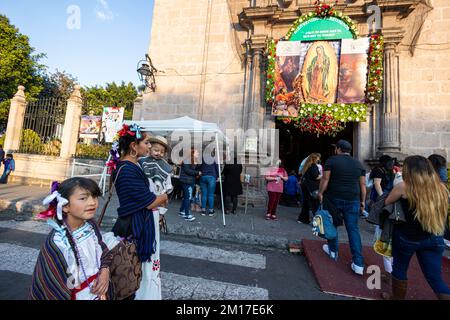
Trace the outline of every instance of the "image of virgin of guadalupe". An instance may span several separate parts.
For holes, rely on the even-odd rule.
[[[317,41],[309,49],[306,55],[303,65],[302,73],[304,77],[302,83],[303,96],[306,102],[311,103],[334,103],[336,98],[338,77],[338,59],[335,44],[323,41]]]
[[[327,80],[330,68],[330,58],[326,54],[323,46],[317,46],[316,50],[317,55],[313,59],[310,65],[307,70],[307,75],[309,87],[309,96],[313,99],[317,100],[318,102],[325,101],[329,91]]]

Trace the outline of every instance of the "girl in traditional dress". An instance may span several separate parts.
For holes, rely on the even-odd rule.
[[[138,256],[142,265],[142,279],[139,290],[135,294],[135,300],[161,300],[160,262],[159,253],[160,249],[159,226],[159,212],[157,208],[166,205],[168,200],[167,194],[156,195],[150,191],[150,183],[138,161],[140,157],[148,156],[151,145],[149,136],[141,131],[137,125],[125,126],[119,132],[119,141],[113,145],[113,159],[108,165],[113,168],[113,179],[119,200],[118,219],[113,228],[114,235],[124,238],[133,239],[136,243]]]
[[[99,187],[94,181],[84,178],[72,178],[65,181],[60,185],[55,181],[52,185],[52,194],[44,200],[44,204],[49,206],[48,210],[39,214],[38,218],[49,219],[48,224],[53,228],[41,249],[32,278],[31,289],[28,297],[33,300],[99,300],[113,299],[113,288],[109,285],[110,279],[109,266],[113,258],[103,240],[99,230],[93,219],[98,207],[98,198],[101,194]]]

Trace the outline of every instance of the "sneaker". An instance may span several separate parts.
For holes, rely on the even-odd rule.
[[[196,218],[195,217],[191,215],[188,215],[183,218],[187,221],[194,221]]]
[[[332,259],[336,261],[337,259],[337,253],[335,252],[330,251],[329,248],[328,244],[324,244],[323,247],[322,246],[324,252],[327,253],[328,256]]]
[[[369,214],[365,209],[364,211],[360,213],[360,215],[363,219],[367,219],[369,215]]]
[[[201,213],[202,216],[206,216],[206,211],[207,210],[203,209],[202,208]]]
[[[266,214],[265,217],[266,220],[271,220],[271,215],[270,214]]]
[[[180,210],[178,214],[180,217],[184,217],[185,215],[185,213],[181,211]]]
[[[271,218],[272,220],[277,221],[278,221],[278,219],[276,215],[272,215]]]
[[[364,274],[364,267],[357,266],[356,264],[352,263],[351,266],[351,268],[355,274],[362,275]]]
[[[211,211],[209,211],[208,215],[209,217],[213,217],[215,215],[215,211],[213,210]]]
[[[450,240],[444,239],[445,247],[446,245],[447,249],[450,249]]]

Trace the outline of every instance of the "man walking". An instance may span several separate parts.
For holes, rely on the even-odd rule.
[[[318,198],[322,203],[324,195],[342,212],[345,225],[348,234],[350,247],[353,259],[351,267],[354,272],[359,275],[363,275],[364,269],[364,260],[362,254],[362,246],[358,223],[360,213],[364,208],[366,194],[365,179],[365,170],[362,164],[351,156],[352,145],[347,140],[339,140],[334,146],[336,155],[328,159],[324,167],[324,173],[320,183]],[[329,240],[327,244],[323,246],[323,250],[335,261],[338,257],[338,237],[333,240]]]

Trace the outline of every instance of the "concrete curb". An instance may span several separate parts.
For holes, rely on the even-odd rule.
[[[278,249],[288,249],[289,243],[300,243],[300,239],[290,239],[283,237],[278,237],[258,235],[249,233],[239,232],[233,232],[232,228],[229,231],[224,228],[220,228],[208,229],[184,223],[170,223],[168,220],[168,235],[196,237],[195,238],[222,242],[226,242],[236,244],[244,244],[244,245]],[[105,216],[101,227],[106,230],[110,230],[114,224],[114,219]]]
[[[189,236],[208,240],[223,241],[231,243],[270,248],[281,249],[287,249],[289,243],[295,242],[299,242],[299,239],[291,240],[285,238],[253,234],[241,232],[234,232],[230,229],[229,231],[224,228],[220,228],[208,229],[184,223],[168,223],[169,235],[182,236]],[[33,217],[47,208],[43,205],[27,201],[13,201],[0,199],[0,211],[9,211],[18,214],[24,214],[28,216]],[[114,219],[110,217],[106,216],[102,224],[102,229],[110,230],[114,224]]]
[[[0,199],[0,211],[11,211],[15,212],[19,214],[28,214],[31,216],[33,216],[41,212],[46,209],[46,207],[42,205],[34,203],[27,201],[12,201],[8,200]]]

